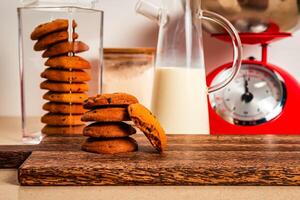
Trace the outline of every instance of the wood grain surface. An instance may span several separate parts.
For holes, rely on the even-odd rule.
[[[161,155],[156,153],[145,137],[141,135],[134,136],[139,144],[139,152],[111,155],[105,155],[83,152],[76,148],[69,151],[34,151],[18,170],[19,181],[21,185],[46,185],[44,186],[57,185],[273,185],[300,185],[300,136],[277,136],[273,135],[237,136],[212,136],[190,135],[172,135],[168,136],[168,150]],[[49,145],[54,144],[64,145],[66,142],[64,138],[49,138],[42,143]],[[68,141],[79,144],[83,138],[73,138]]]
[[[234,135],[230,136],[209,136],[205,135],[201,136],[191,136],[187,139],[184,135],[171,135],[167,137],[172,144],[172,148],[177,150],[184,149],[188,150],[225,151],[235,151],[233,150],[243,151],[300,151],[300,136],[278,136],[272,135],[238,136]],[[27,158],[33,151],[73,151],[80,150],[80,143],[85,139],[82,137],[45,137],[39,145],[0,145],[0,168],[18,168]],[[140,142],[148,143],[145,138],[139,138],[141,136],[135,136],[140,139]]]
[[[76,151],[80,150],[80,145],[84,138],[82,137],[45,137],[41,143],[37,145],[0,145],[0,169],[7,168],[18,168],[28,157],[34,151]]]

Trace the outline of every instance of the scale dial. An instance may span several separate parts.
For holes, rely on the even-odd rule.
[[[217,113],[220,116],[225,120],[233,124],[249,126],[252,125],[256,125],[270,121],[280,114],[283,108],[286,98],[286,88],[282,78],[279,74],[261,65],[255,64],[242,64],[241,70],[236,78],[222,90],[215,92],[209,95],[209,99],[212,107]],[[230,69],[226,69],[222,71],[213,79],[212,84],[217,83],[227,77],[230,72]]]

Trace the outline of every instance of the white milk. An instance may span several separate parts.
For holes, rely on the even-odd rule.
[[[166,132],[170,134],[209,134],[209,125],[207,101],[207,95],[205,71],[204,69],[191,69],[175,67],[157,67],[155,73],[155,77],[152,100],[152,110],[153,112],[159,120]]]

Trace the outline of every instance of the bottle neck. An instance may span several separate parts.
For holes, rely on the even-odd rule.
[[[162,4],[164,9],[168,11],[168,14],[176,13],[190,10],[193,12],[191,13],[196,13],[201,7],[201,0],[162,0]]]
[[[192,0],[163,0],[163,6],[162,10],[166,14],[162,15],[165,23],[160,23],[160,27],[159,31],[158,40],[156,62],[156,66],[188,67],[196,68],[200,68],[203,64],[202,47],[202,39],[201,41],[202,33],[200,28],[199,30],[196,22],[199,20],[196,17],[199,10],[200,1]]]

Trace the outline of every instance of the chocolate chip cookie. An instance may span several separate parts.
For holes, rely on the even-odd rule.
[[[89,47],[84,42],[80,41],[70,42],[66,41],[64,42],[58,43],[48,48],[42,55],[43,58],[51,57],[60,55],[64,55],[68,53],[78,53],[83,52],[89,50]]]
[[[126,123],[122,122],[96,122],[98,123],[93,123],[89,125],[83,130],[83,134],[84,136],[100,138],[107,138],[126,137],[136,133],[136,130],[130,125]]]
[[[76,114],[82,114],[86,112],[87,110],[83,108],[82,104],[77,104],[71,103],[73,104],[67,103],[60,103],[52,102],[48,102],[43,105],[43,110],[48,111],[52,113],[56,113],[69,114],[69,113]]]
[[[71,114],[73,115],[67,114],[60,114],[48,113],[41,117],[41,122],[46,124],[49,125],[61,126],[72,125],[84,125],[84,122],[81,121],[81,116],[83,115]]]
[[[48,92],[43,95],[43,99],[48,100],[53,102],[70,103],[83,103],[84,100],[88,98],[88,95],[84,93],[60,93],[52,92]]]
[[[45,125],[41,131],[44,134],[50,136],[67,136],[82,135],[83,130],[85,127],[85,125],[67,126],[60,126],[46,125],[46,127]]]
[[[36,40],[50,33],[63,30],[67,30],[68,29],[69,21],[66,19],[57,19],[50,22],[45,23],[38,26],[37,26],[31,34],[31,38],[32,40]],[[77,25],[75,21],[73,19],[72,23],[72,27],[75,28]]]
[[[89,81],[91,78],[91,76],[86,72],[82,70],[78,70],[60,69],[47,68],[49,69],[45,69],[41,74],[41,77],[52,81],[63,82],[71,82],[73,83],[78,82],[82,82]]]
[[[82,121],[90,121],[107,122],[111,122],[126,121],[130,120],[128,113],[127,108],[123,107],[107,107],[105,108],[100,108],[88,111],[82,117]]]
[[[41,51],[46,49],[52,45],[58,43],[58,42],[67,41],[69,37],[69,33],[66,31],[62,31],[58,32],[54,32],[47,35],[41,38],[35,43],[34,48],[35,51]],[[78,38],[78,34],[77,33],[73,33],[72,35],[72,39],[76,39]]]
[[[90,69],[91,67],[90,63],[88,61],[81,57],[77,56],[61,56],[57,57],[53,57],[48,59],[45,63],[45,65],[50,67],[53,68],[73,69]]]
[[[128,111],[131,119],[134,123],[145,135],[153,146],[160,152],[161,152],[165,149],[167,144],[167,140],[166,135],[164,130],[161,126],[159,122],[155,117],[147,108],[142,105],[138,103],[136,104],[132,104],[128,106]]]
[[[46,80],[40,84],[40,88],[55,92],[78,92],[84,92],[88,91],[88,84],[86,83],[71,83],[71,84],[66,82],[62,82],[50,81]]]
[[[138,103],[138,102],[137,98],[132,95],[124,93],[113,93],[111,94],[100,94],[93,97],[89,97],[84,103],[84,107],[88,109],[104,106],[127,106],[131,104]]]
[[[104,154],[110,154],[123,153],[136,151],[138,148],[137,142],[132,138],[128,137],[124,137],[126,138],[119,138],[111,139],[113,138],[108,139],[104,139],[88,138],[82,145],[82,150],[89,152]]]

